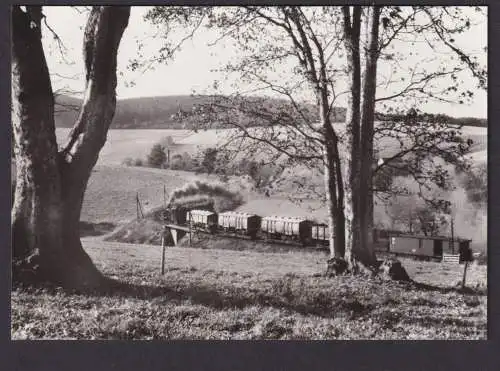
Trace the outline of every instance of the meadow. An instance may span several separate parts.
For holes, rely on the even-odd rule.
[[[312,249],[289,249],[264,246],[248,246],[233,239],[196,239],[192,246],[169,247],[166,251],[166,272],[160,276],[161,247],[152,245],[151,239],[142,239],[140,244],[103,241],[107,234],[136,218],[136,197],[138,193],[145,213],[164,204],[164,186],[168,193],[194,180],[216,181],[218,177],[181,171],[123,166],[122,161],[128,157],[145,157],[152,145],[169,136],[173,138],[178,149],[192,153],[205,146],[212,146],[218,137],[216,132],[193,133],[181,130],[109,130],[109,139],[102,151],[89,182],[82,209],[82,227],[84,248],[108,281],[108,288],[92,292],[78,292],[49,287],[14,287],[11,297],[11,339],[319,339],[487,339],[487,267],[472,264],[468,270],[466,290],[460,290],[463,265],[401,260],[413,282],[403,283],[384,281],[378,278],[343,276],[332,278],[324,277],[326,252]],[[292,203],[285,194],[290,190],[281,190],[268,197],[256,192],[239,178],[231,178],[226,185],[244,195],[244,203],[238,210],[267,215],[306,215],[320,219],[325,213],[318,200],[305,200],[301,203]],[[486,144],[485,129],[472,127],[468,135],[481,137]],[[67,134],[67,129],[57,129],[59,141]],[[486,150],[478,145],[478,154]]]
[[[188,130],[164,129],[110,129],[108,135],[108,139],[99,156],[98,165],[121,165],[126,157],[135,158],[145,158],[152,146],[170,136],[174,141],[173,151],[179,153],[187,152],[191,154],[196,153],[200,148],[213,147],[223,142],[225,138],[231,135],[234,129],[224,129],[202,130],[196,132]],[[474,141],[473,154],[478,161],[486,161],[487,155],[487,128],[477,127],[463,127],[462,131],[465,137],[472,139]],[[399,144],[396,141],[387,139],[383,143],[379,143],[378,146],[388,152],[382,155],[390,155],[392,148]],[[59,143],[63,143],[70,130],[69,128],[56,128],[56,135]]]
[[[12,320],[11,335],[13,339],[262,339],[486,339],[487,324],[486,267],[473,265],[469,270],[468,289],[463,293],[454,286],[461,276],[461,266],[403,261],[414,283],[383,282],[377,279],[345,276],[330,278],[323,276],[325,257],[324,252],[306,252],[272,253],[171,247],[166,250],[166,272],[160,276],[161,249],[157,246],[110,243],[94,238],[83,238],[83,245],[100,270],[116,283],[114,289],[108,292],[80,293],[51,288],[16,288],[12,293]]]

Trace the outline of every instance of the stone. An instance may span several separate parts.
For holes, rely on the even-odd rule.
[[[340,275],[346,273],[348,269],[348,264],[346,260],[342,258],[341,258],[334,257],[327,260],[327,265],[326,276],[330,277]]]
[[[380,265],[378,269],[379,277],[387,280],[404,281],[411,281],[405,269],[400,261],[394,258],[390,258],[384,260]]]

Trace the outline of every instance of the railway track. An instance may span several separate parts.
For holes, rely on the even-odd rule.
[[[253,241],[271,244],[275,245],[292,246],[302,248],[328,249],[328,246],[319,243],[317,244],[311,242],[304,244],[299,241],[287,238],[278,239],[274,238],[268,238],[267,236],[260,234],[254,237],[247,235],[218,229],[217,231],[213,232],[201,228],[193,227],[192,232],[196,234],[202,234],[217,237],[234,239],[238,240],[242,240]],[[181,227],[190,228],[185,226],[180,226],[176,225],[176,227]]]

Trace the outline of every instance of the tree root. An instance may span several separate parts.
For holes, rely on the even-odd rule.
[[[386,259],[382,261],[377,261],[372,265],[363,264],[360,260],[352,259],[348,262],[345,258],[334,257],[327,260],[327,266],[325,274],[328,277],[333,277],[341,275],[348,275],[361,276],[369,278],[373,278],[377,277],[384,280],[388,280],[410,282],[411,280],[403,266],[399,260],[392,258]]]
[[[37,250],[28,256],[23,258],[17,258],[12,261],[12,284],[14,288],[18,285],[38,287],[38,286],[53,285],[74,290],[86,290],[98,288],[104,283],[104,277],[94,265],[90,258],[83,250],[75,254],[78,256],[72,256],[64,258],[60,256],[56,257],[43,257]]]

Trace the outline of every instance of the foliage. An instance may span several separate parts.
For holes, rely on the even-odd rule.
[[[167,156],[165,152],[165,148],[163,145],[159,144],[155,144],[151,149],[150,153],[147,158],[147,162],[150,166],[159,168],[164,166],[167,159]]]
[[[208,174],[214,173],[217,168],[218,152],[219,151],[215,148],[208,148],[203,151],[203,152],[201,164],[201,171],[205,172]]]
[[[479,207],[483,207],[487,206],[488,196],[487,165],[484,163],[470,169],[464,173],[461,177],[461,183],[467,193],[468,200]]]
[[[386,203],[386,208],[388,215],[391,220],[391,228],[393,229],[416,234],[422,234],[432,236],[448,234],[449,230],[450,211],[449,206],[449,202],[433,203],[434,204],[427,203],[416,195],[407,195],[405,196],[394,196],[391,200]],[[439,199],[438,197],[434,196],[434,199]]]

